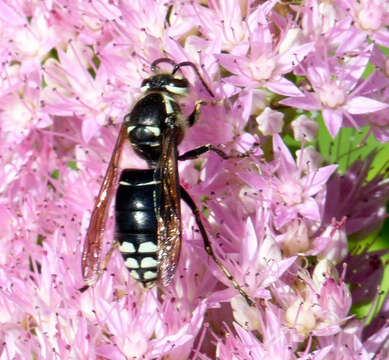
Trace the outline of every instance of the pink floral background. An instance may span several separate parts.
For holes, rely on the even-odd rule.
[[[333,138],[347,127],[362,131],[384,145],[389,139],[389,3],[385,0],[284,1],[230,0],[208,1],[112,0],[4,0],[0,2],[0,148],[0,359],[311,359],[387,359],[389,355],[388,301],[380,286],[384,267],[381,258],[385,251],[372,251],[357,243],[358,252],[349,251],[349,240],[358,241],[380,228],[385,218],[389,189],[384,167],[368,176],[377,151],[350,164],[345,172],[340,172],[336,158],[326,158],[317,145],[318,124],[323,124]],[[183,247],[176,277],[170,287],[145,290],[130,277],[117,251],[96,286],[80,294],[83,284],[80,261],[82,246],[89,219],[122,119],[140,95],[141,80],[150,75],[150,62],[162,57],[193,62],[216,97],[211,98],[191,68],[181,70],[194,89],[182,108],[187,115],[197,99],[208,100],[196,124],[188,130],[179,153],[207,143],[222,144],[225,152],[246,151],[256,143],[261,144],[249,158],[224,160],[211,153],[179,164],[181,182],[203,211],[203,220],[216,254],[257,305],[249,307],[205,251],[191,211],[183,204]],[[146,167],[131,149],[126,149],[124,167]],[[372,304],[368,316],[360,318],[353,315],[352,305]],[[112,219],[109,220],[106,247],[112,242]]]

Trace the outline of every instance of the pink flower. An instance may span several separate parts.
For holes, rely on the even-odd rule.
[[[276,213],[281,214],[276,219],[276,226],[284,226],[293,218],[298,214],[312,220],[317,221],[321,220],[323,203],[316,197],[320,191],[324,190],[323,186],[335,170],[337,166],[331,165],[309,172],[305,176],[297,166],[289,151],[278,135],[273,138],[274,157],[276,162],[276,168],[277,178],[274,179],[274,185],[280,200]],[[288,208],[287,212],[284,211]]]
[[[285,313],[285,318],[288,325],[296,331],[296,335],[301,339],[306,338],[310,334],[314,334],[319,337],[331,335],[335,334],[342,330],[340,328],[341,323],[345,320],[351,305],[351,298],[350,293],[345,283],[338,276],[336,271],[329,261],[324,260],[318,263],[313,272],[312,279],[306,270],[302,270],[299,275],[303,282],[299,288],[291,290],[298,291],[298,295],[294,298],[289,296]]]
[[[295,119],[292,123],[293,133],[294,131],[294,138],[298,141],[302,141],[304,138],[308,141],[313,141],[315,138],[317,134],[318,127],[317,122],[311,119],[304,115],[300,115],[299,117]]]
[[[365,251],[357,255],[349,255],[344,259],[344,263],[347,264],[347,269],[345,279],[348,283],[352,283],[357,288],[352,292],[353,300],[353,304],[367,303],[374,300],[377,295],[377,288],[379,288],[382,281],[384,267],[381,258],[388,250],[381,251],[369,252]]]
[[[39,70],[40,64],[49,51],[58,44],[58,40],[57,35],[53,27],[48,20],[47,11],[44,7],[34,7],[29,10],[29,21],[24,13],[27,9],[17,9],[18,5],[14,6],[5,3],[1,5],[1,17],[3,18],[2,33],[2,41],[3,46],[8,46],[8,53],[9,59],[14,61],[18,60],[21,64],[20,71],[20,75],[26,75],[35,71]]]
[[[117,116],[119,107],[123,111],[121,104],[117,105],[112,100],[114,91],[108,80],[104,67],[100,67],[94,80],[85,66],[80,60],[80,53],[84,52],[87,57],[92,56],[88,48],[81,44],[70,43],[66,52],[58,51],[59,62],[52,60],[47,62],[44,68],[45,74],[45,81],[49,84],[45,88],[42,95],[46,111],[59,116],[77,116],[83,119],[82,126],[82,135],[87,142],[94,136],[103,122],[107,115],[113,116]]]
[[[323,158],[319,152],[315,150],[314,146],[309,146],[301,150],[297,150],[296,153],[297,163],[302,165],[302,167],[305,172],[309,172],[314,170],[320,168],[323,162]]]
[[[234,55],[230,54],[221,54],[217,56],[219,61],[222,66],[235,75],[226,79],[230,83],[236,86],[244,86],[249,88],[264,87],[276,93],[291,96],[302,96],[301,92],[296,87],[293,83],[286,79],[283,75],[293,70],[313,48],[313,44],[309,43],[305,43],[301,44],[293,42],[287,44],[282,42],[287,38],[288,31],[293,31],[292,26],[288,26],[276,41],[272,38],[270,25],[265,18],[266,12],[270,9],[265,9],[264,13],[258,12],[261,22],[256,23],[250,37],[250,50],[249,54]]]
[[[375,46],[373,49],[370,61],[374,65],[375,69],[374,73],[371,75],[371,79],[364,89],[364,93],[368,94],[374,94],[375,98],[383,102],[388,102],[389,72],[389,60],[379,47]],[[387,108],[371,114],[357,116],[356,119],[357,124],[361,127],[366,126],[370,126],[369,132],[374,133],[376,140],[382,143],[389,141],[389,133],[388,110]]]
[[[281,101],[282,104],[296,107],[311,111],[316,110],[321,110],[324,121],[331,135],[336,136],[344,121],[346,125],[351,125],[359,129],[353,116],[354,115],[373,113],[388,108],[387,104],[373,99],[369,97],[357,95],[362,85],[358,83],[368,60],[368,55],[372,48],[371,46],[363,52],[359,52],[357,57],[341,65],[333,59],[325,56],[321,56],[317,53],[308,57],[306,61],[307,65],[304,74],[309,81],[312,91],[304,91],[304,96],[292,97]]]
[[[23,79],[18,78],[18,92],[6,92],[0,99],[0,109],[1,127],[3,134],[2,141],[11,144],[22,142],[33,129],[44,128],[52,124],[52,120],[48,114],[44,112],[39,103],[40,89],[40,78],[39,73],[34,73]]]
[[[263,135],[271,135],[279,133],[282,131],[283,123],[283,119],[284,115],[282,113],[274,111],[267,107],[258,117],[257,115],[256,122],[257,120],[259,130],[261,131]]]
[[[336,264],[340,262],[347,255],[348,247],[348,241],[345,224],[348,218],[344,217],[341,220],[337,221],[333,218],[330,225],[326,226],[323,232],[315,239],[316,247],[318,249],[320,249],[320,256],[326,259],[331,261]]]
[[[387,251],[351,254],[348,249],[348,237],[365,240],[367,234],[378,231],[386,216],[385,207],[389,194],[384,171],[370,172],[376,153],[359,160],[339,175],[333,161],[345,153],[329,156],[316,121],[322,117],[333,136],[344,126],[366,127],[383,143],[387,138],[388,60],[376,44],[387,44],[387,9],[381,1],[297,2],[261,1],[168,1],[136,0],[127,2],[58,0],[54,1],[4,1],[0,3],[0,247],[0,359],[215,359],[311,359],[386,358],[388,297],[367,326],[367,319],[351,321],[353,305],[366,302],[381,303],[379,288],[385,266],[380,257]],[[225,274],[207,254],[192,211],[182,203],[182,251],[174,279],[169,286],[146,290],[130,277],[119,251],[115,251],[96,285],[82,292],[81,251],[93,206],[123,118],[140,96],[140,82],[151,74],[150,64],[160,57],[193,62],[214,96],[207,92],[196,71],[187,66],[177,71],[191,83],[191,94],[180,103],[185,117],[192,111],[196,100],[204,100],[199,119],[187,132],[178,149],[179,154],[210,142],[234,157],[224,160],[211,151],[195,160],[179,162],[180,184],[190,193],[198,207],[214,253],[255,305],[250,307]],[[126,144],[121,168],[146,168],[146,164]],[[103,247],[103,256],[114,241],[114,217],[108,215]],[[266,136],[259,136],[256,119],[261,112],[261,130]],[[161,64],[161,71],[171,71],[169,64]],[[366,65],[374,70],[366,79]],[[297,142],[291,138],[292,127]]]
[[[366,183],[365,180],[371,168],[374,155],[372,152],[364,161],[356,160],[343,176],[336,175],[328,182],[328,191],[327,196],[331,198],[326,201],[325,222],[330,222],[332,218],[339,220],[346,215],[347,219],[345,229],[347,234],[352,234],[358,237],[362,237],[378,227],[386,217],[385,205],[389,192],[388,182],[383,178],[383,174],[379,173]]]
[[[276,356],[281,359],[294,359],[293,353],[294,349],[290,346],[291,334],[285,329],[279,327],[279,315],[276,309],[270,303],[266,305],[266,312],[264,312],[261,321],[263,338],[260,340],[252,333],[246,331],[238,325],[234,324],[235,332],[227,328],[225,336],[218,338],[217,349],[216,355],[221,359],[244,359],[251,358],[256,359],[267,358]]]
[[[355,24],[375,42],[383,46],[388,47],[389,43],[389,31],[387,30],[389,10],[385,1],[381,0],[376,0],[372,1],[364,0],[357,2],[346,0],[342,0],[341,3],[346,8],[353,18]]]

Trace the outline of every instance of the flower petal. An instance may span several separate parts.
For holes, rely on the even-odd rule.
[[[373,99],[367,97],[361,96],[356,96],[358,97],[354,97],[348,101],[344,108],[351,114],[364,114],[378,111],[386,108],[389,107],[389,105]]]

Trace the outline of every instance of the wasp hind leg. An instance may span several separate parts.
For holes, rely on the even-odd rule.
[[[198,208],[193,200],[185,189],[180,185],[181,197],[184,200],[191,210],[195,217],[196,222],[202,236],[205,250],[210,257],[212,258],[232,284],[237,291],[241,294],[248,304],[250,306],[255,306],[255,302],[251,298],[242,288],[227,269],[215,255],[214,253],[205,228],[201,220],[200,212]]]

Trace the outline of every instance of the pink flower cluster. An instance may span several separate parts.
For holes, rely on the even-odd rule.
[[[225,0],[192,1],[138,0],[125,1],[111,0],[8,0],[0,2],[0,321],[0,360],[11,359],[310,359],[387,359],[389,355],[389,299],[380,299],[383,252],[352,254],[348,251],[348,237],[361,238],[382,226],[389,187],[383,173],[367,180],[374,154],[352,164],[344,174],[338,174],[336,164],[325,164],[322,156],[313,145],[321,118],[333,138],[346,126],[359,130],[367,126],[378,142],[385,143],[389,138],[389,60],[383,47],[389,48],[389,6],[386,0],[285,1]],[[193,215],[183,206],[183,247],[175,281],[167,288],[146,290],[130,278],[119,253],[115,253],[96,286],[82,293],[81,250],[89,219],[122,119],[139,96],[141,81],[150,74],[150,62],[161,57],[193,62],[216,97],[212,100],[191,68],[182,70],[194,89],[183,110],[189,114],[195,100],[208,99],[196,124],[190,129],[178,151],[182,152],[207,143],[223,144],[226,152],[246,151],[258,142],[261,146],[248,158],[223,160],[214,154],[179,164],[181,182],[203,210],[203,219],[216,255],[256,304],[250,307],[205,252]],[[368,326],[349,312],[353,304],[374,303],[385,301]],[[141,169],[146,164],[127,148],[124,167]],[[302,147],[294,155],[283,140],[292,131]],[[112,219],[108,220],[107,247],[112,240]]]

